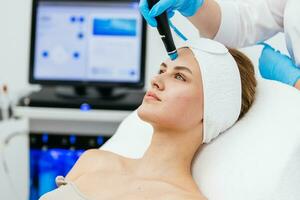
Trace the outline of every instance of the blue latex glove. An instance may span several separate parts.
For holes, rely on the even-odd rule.
[[[166,11],[169,18],[173,17],[174,15],[174,11],[177,10],[184,16],[189,17],[194,15],[197,11],[203,4],[204,0],[161,0],[153,6],[151,10],[149,12],[149,8],[147,0],[140,0],[139,7],[141,13],[149,24],[154,27],[156,27],[157,23],[155,17]]]
[[[266,44],[264,44],[264,46],[263,50],[259,59],[259,67],[260,73],[262,76],[264,78],[272,80],[276,80],[285,83],[289,85],[294,86],[298,79],[300,79],[300,68],[297,68],[297,67],[289,56],[280,53],[280,51],[276,51],[270,46]]]

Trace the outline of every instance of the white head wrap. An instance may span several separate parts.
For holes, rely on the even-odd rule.
[[[234,59],[225,46],[218,42],[209,39],[201,38],[199,39],[185,42],[184,47],[191,49],[200,67],[203,85],[204,103],[203,130],[203,143],[209,143],[214,138],[232,126],[238,119],[241,109],[242,92],[240,75],[238,67]]]

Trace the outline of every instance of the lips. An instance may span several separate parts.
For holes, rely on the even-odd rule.
[[[150,91],[148,91],[145,96],[149,98],[152,98],[158,101],[162,101],[161,100],[154,92]]]

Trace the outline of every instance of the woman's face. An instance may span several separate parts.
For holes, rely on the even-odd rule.
[[[196,126],[202,123],[203,115],[203,94],[201,74],[198,64],[191,50],[187,48],[182,48],[178,50],[178,58],[173,61],[169,59],[162,63],[158,74],[152,78],[151,87],[146,94],[141,105],[138,109],[138,114],[140,118],[156,127],[179,130],[187,130]]]

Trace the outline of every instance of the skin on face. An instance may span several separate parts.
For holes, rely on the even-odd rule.
[[[203,93],[201,73],[197,62],[192,52],[189,48],[182,48],[178,50],[178,58],[173,61],[168,59],[162,63],[158,74],[152,78],[151,87],[148,91],[149,92],[156,95],[160,100],[158,100],[146,94],[141,105],[138,109],[138,114],[141,119],[151,124],[155,128],[179,131],[186,131],[192,128],[194,128],[202,122],[203,116]]]

